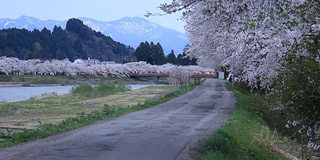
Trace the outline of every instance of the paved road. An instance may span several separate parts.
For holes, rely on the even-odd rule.
[[[228,118],[230,112],[234,106],[235,100],[231,92],[227,91],[225,87],[225,81],[214,79],[208,79],[205,83],[188,93],[174,99],[166,103],[141,111],[136,112],[111,120],[102,121],[86,127],[32,142],[17,146],[0,150],[0,160],[12,159],[17,160],[185,160],[190,159],[198,140],[206,136],[225,122]]]

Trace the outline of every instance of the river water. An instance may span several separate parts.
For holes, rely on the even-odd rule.
[[[18,101],[27,100],[31,98],[36,97],[47,94],[48,95],[52,94],[56,94],[60,95],[69,93],[74,86],[39,86],[35,87],[0,87],[0,103],[3,102],[13,102]],[[156,86],[154,85],[128,85],[130,86],[132,90],[138,89],[150,86]]]

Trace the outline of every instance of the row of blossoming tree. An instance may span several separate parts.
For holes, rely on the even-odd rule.
[[[225,0],[173,0],[172,3],[161,4],[160,7],[163,11],[169,14],[180,11],[183,11],[183,19],[187,22],[185,27],[191,45],[188,49],[187,54],[192,57],[198,58],[198,64],[208,67],[225,68],[239,77],[243,83],[247,83],[250,87],[268,91],[270,93],[274,94],[278,103],[273,108],[284,110],[289,121],[287,127],[294,125],[298,132],[303,133],[310,138],[306,143],[311,150],[319,150],[320,128],[320,64],[320,0],[243,0],[239,1]]]
[[[0,57],[0,73],[7,75],[69,75],[73,76],[80,75],[100,75],[105,76],[124,77],[128,77],[133,74],[135,75],[140,74],[147,74],[151,75],[154,74],[156,75],[160,73],[165,74],[169,76],[170,83],[175,85],[189,83],[192,75],[202,73],[212,72],[212,70],[206,69],[202,67],[192,65],[188,66],[176,66],[170,63],[162,65],[151,65],[143,61],[138,62],[134,62],[122,64],[105,64],[93,63],[89,61],[85,61],[78,63],[72,62],[67,59],[61,60],[47,60],[43,61],[39,59],[21,60],[17,58],[13,57]]]

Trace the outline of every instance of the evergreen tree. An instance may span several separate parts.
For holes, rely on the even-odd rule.
[[[60,59],[70,58],[71,61],[77,58],[81,58],[85,59],[89,56],[93,58],[97,58],[101,60],[115,60],[118,62],[122,62],[125,56],[128,60],[132,60],[133,47],[128,47],[121,43],[113,41],[113,39],[98,32],[94,31],[87,26],[83,24],[83,22],[77,19],[71,19],[67,22],[66,31],[59,26],[54,26],[52,33],[48,28],[44,28],[40,31],[36,29],[29,31],[25,29],[6,29],[0,30],[0,56],[16,57],[20,59],[35,58]]]
[[[185,52],[182,52],[184,53],[178,55],[177,58],[177,64],[180,65],[197,65],[196,61],[198,61],[194,58],[191,58],[187,56]]]
[[[150,46],[151,48],[153,63],[155,65],[161,65],[166,63],[166,57],[164,53],[163,49],[160,43],[159,42],[155,45],[151,42]]]
[[[177,59],[175,55],[173,50],[171,50],[171,51],[167,56],[167,62],[173,64],[177,64]]]
[[[41,57],[41,53],[42,49],[41,44],[38,42],[36,42],[32,45],[34,46],[34,50],[33,53],[30,53],[28,58],[31,59],[37,59]]]
[[[144,61],[150,64],[155,65],[161,65],[166,63],[166,57],[164,54],[163,48],[162,47],[160,43],[157,43],[156,45],[152,42],[150,42],[150,45],[147,41],[145,42],[141,42],[139,46],[137,48],[135,54],[137,61]]]
[[[185,57],[187,56],[183,53],[184,54],[178,54],[177,59],[177,64],[180,65],[190,65],[191,64],[188,58],[189,57]]]
[[[47,58],[53,58],[53,51],[51,51],[51,47],[55,46],[54,45],[54,43],[51,38],[52,36],[50,29],[49,31],[45,26],[40,32],[41,45],[43,46],[41,50],[42,54],[41,53],[40,57]]]
[[[68,20],[66,25],[66,29],[67,31],[76,33],[81,39],[92,40],[93,40],[93,33],[94,35],[92,28],[91,30],[88,26],[84,25],[82,21],[78,19],[73,18],[69,20]]]
[[[53,29],[52,35],[53,34],[58,34],[63,32],[63,29],[59,26],[55,25]]]
[[[153,64],[151,54],[151,50],[150,45],[147,41],[145,42],[141,42],[139,46],[137,47],[135,52],[134,54],[138,62],[139,61],[144,61],[148,63]]]

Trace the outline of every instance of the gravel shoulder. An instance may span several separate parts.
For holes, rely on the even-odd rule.
[[[75,160],[125,160],[129,159],[134,160],[175,160],[173,159],[182,160],[193,159],[194,148],[197,144],[198,140],[208,136],[227,121],[236,101],[231,92],[226,90],[225,85],[225,81],[216,79],[207,79],[207,81],[192,91],[165,103],[140,111],[131,113],[127,115],[110,120],[101,121],[92,125],[39,140],[0,150],[0,160],[7,160],[11,159],[20,160],[40,160],[44,159],[49,160],[62,159]]]

